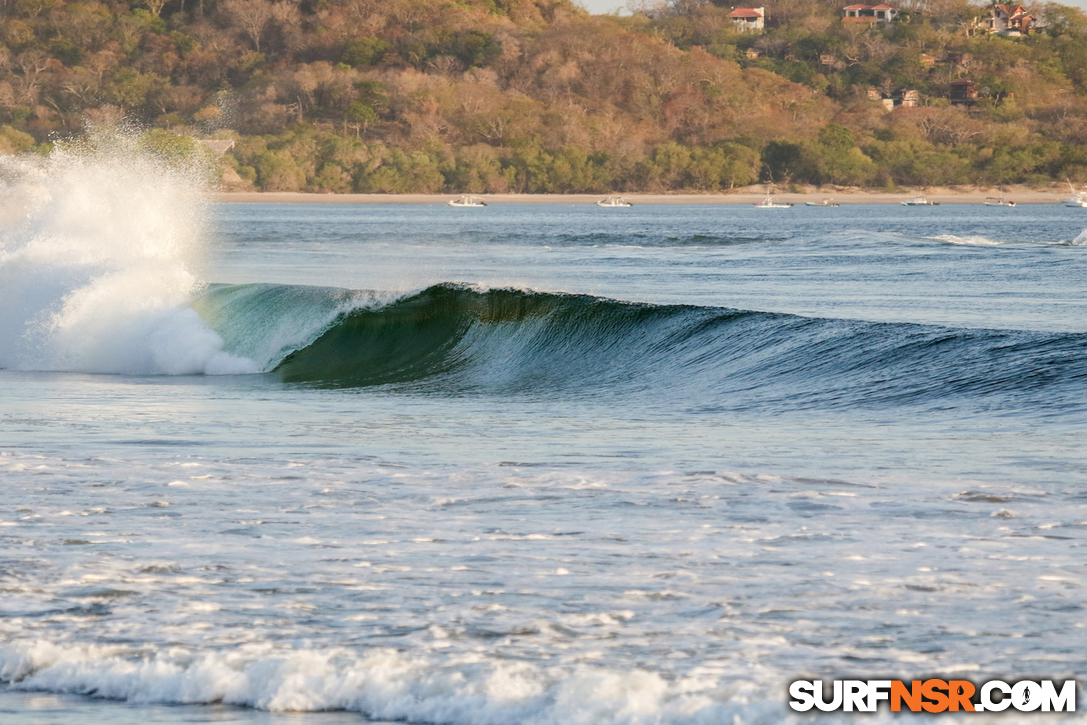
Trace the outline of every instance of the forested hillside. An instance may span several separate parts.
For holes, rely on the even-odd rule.
[[[221,160],[232,188],[345,192],[567,192],[719,190],[761,181],[876,187],[1087,181],[1087,16],[1058,4],[1030,6],[1039,28],[1025,37],[1000,37],[979,28],[989,8],[962,0],[913,0],[890,25],[842,23],[842,2],[779,0],[767,5],[764,31],[740,34],[728,17],[730,7],[703,0],[647,3],[632,17],[591,16],[568,0],[71,0],[0,0],[0,152],[42,149],[90,124],[125,119],[167,132],[237,141]],[[953,83],[968,80],[972,96],[952,104]],[[917,105],[891,106],[912,91]]]

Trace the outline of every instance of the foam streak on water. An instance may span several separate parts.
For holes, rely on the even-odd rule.
[[[0,158],[3,208],[0,212],[0,367],[27,370],[56,370],[140,374],[220,373],[253,371],[253,363],[222,352],[222,341],[187,304],[201,284],[194,272],[202,246],[201,186],[198,169],[180,167],[139,149],[136,134],[113,130],[101,132],[75,144],[61,145],[47,158]]]
[[[720,472],[590,473],[517,466],[404,469],[365,461],[269,458],[262,462],[100,460],[80,463],[5,453],[0,470],[23,505],[5,513],[0,536],[6,557],[30,546],[40,565],[5,575],[0,677],[21,689],[85,693],[137,703],[226,703],[276,711],[350,709],[378,718],[461,725],[792,722],[781,698],[787,676],[840,670],[844,660],[867,672],[908,677],[932,672],[1013,676],[1073,674],[1084,642],[1077,611],[1085,572],[1076,551],[1085,512],[1074,489],[1039,490],[984,484],[921,487],[902,480],[866,485]],[[1058,631],[1063,637],[1042,649],[1029,645]]]

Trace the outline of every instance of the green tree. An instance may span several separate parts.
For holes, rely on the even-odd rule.
[[[33,137],[8,125],[0,126],[0,154],[11,154],[20,153],[31,149],[34,145],[34,141]]]
[[[345,46],[344,50],[340,57],[340,62],[350,66],[357,67],[372,66],[379,62],[391,48],[390,43],[378,37],[364,37],[350,40]]]
[[[266,151],[256,158],[254,166],[257,174],[257,184],[262,191],[297,192],[306,187],[306,175],[292,156],[287,151],[280,151]]]

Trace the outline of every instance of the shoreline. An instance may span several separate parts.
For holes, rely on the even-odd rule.
[[[224,203],[337,204],[442,204],[457,198],[459,194],[346,194],[287,192],[214,192],[212,201]],[[1015,187],[1002,191],[994,189],[931,189],[924,194],[929,200],[943,204],[981,204],[988,198],[1003,196],[1021,204],[1050,204],[1062,202],[1071,196],[1068,191],[1041,191]],[[726,194],[661,194],[631,193],[622,196],[634,205],[678,205],[687,204],[738,205],[756,205],[765,198],[767,192],[748,187]],[[870,192],[854,190],[838,191],[811,190],[799,193],[776,193],[773,197],[782,202],[802,205],[806,202],[829,199],[841,204],[895,204],[916,197],[916,192]],[[594,204],[606,195],[600,194],[477,194],[488,204]]]

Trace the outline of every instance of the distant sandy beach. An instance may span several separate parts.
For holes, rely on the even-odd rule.
[[[275,192],[219,192],[213,197],[217,202],[272,203],[385,204],[444,204],[458,195],[452,194],[334,194]],[[941,203],[983,203],[987,198],[1003,196],[1019,204],[1040,204],[1057,203],[1071,196],[1067,190],[1038,190],[1011,187],[1004,190],[980,189],[929,188],[925,193],[927,199]],[[726,194],[624,194],[623,198],[634,204],[757,204],[765,198],[765,188],[746,187]],[[783,202],[796,204],[827,199],[844,204],[893,204],[916,197],[916,192],[870,192],[854,190],[836,191],[823,189],[807,191],[803,193],[778,193],[773,196]],[[604,197],[599,194],[476,194],[488,204],[592,204]]]

